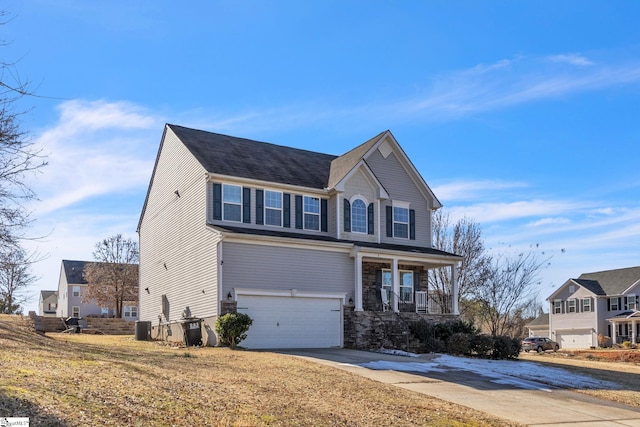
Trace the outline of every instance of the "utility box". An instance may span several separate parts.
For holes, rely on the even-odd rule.
[[[135,340],[150,340],[151,334],[151,321],[135,321]]]
[[[203,343],[202,339],[201,326],[202,319],[196,318],[190,318],[181,320],[184,334],[184,342],[186,346],[202,346]]]

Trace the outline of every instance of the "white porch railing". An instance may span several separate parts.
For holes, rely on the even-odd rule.
[[[424,313],[424,314],[428,313],[428,297],[427,292],[423,291],[416,291],[415,294],[415,304],[416,312],[419,313]]]

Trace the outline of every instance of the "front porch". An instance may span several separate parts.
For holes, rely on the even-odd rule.
[[[344,310],[344,344],[345,348],[366,349],[386,347],[416,352],[433,351],[434,343],[417,338],[425,334],[415,332],[431,325],[459,320],[458,301],[458,286],[456,280],[457,264],[462,258],[458,256],[428,248],[410,248],[404,251],[397,247],[385,250],[357,247],[351,252],[355,262],[355,282],[353,298],[348,295],[350,310]],[[430,289],[428,271],[436,268],[449,269],[448,273],[451,280],[449,293]]]
[[[640,311],[632,310],[620,314],[607,320],[612,324],[611,330],[612,334],[612,343],[617,344],[621,344],[625,342],[630,342],[634,344],[640,343]]]

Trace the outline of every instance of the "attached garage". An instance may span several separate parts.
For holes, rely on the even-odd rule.
[[[237,298],[237,312],[249,315],[254,321],[247,334],[247,338],[240,344],[244,347],[254,349],[300,348],[325,348],[342,346],[342,312],[343,298],[337,297],[329,297],[290,295],[253,295],[236,292]]]
[[[594,345],[593,343],[592,330],[574,330],[570,331],[556,331],[556,340],[559,344],[561,349],[584,349],[589,348]]]

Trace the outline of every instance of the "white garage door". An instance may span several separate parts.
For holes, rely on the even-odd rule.
[[[248,332],[247,337],[240,345],[252,349],[287,348],[325,348],[341,346],[342,324],[341,300],[334,298],[313,298],[295,297],[239,295],[237,299],[237,312],[247,314],[253,319],[253,323]]]
[[[592,342],[592,334],[590,331],[580,332],[575,332],[571,332],[563,333],[556,333],[556,340],[559,344],[560,348],[567,349],[585,349],[589,348],[594,345]]]

